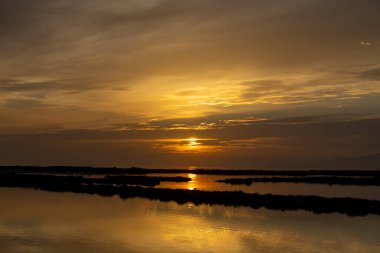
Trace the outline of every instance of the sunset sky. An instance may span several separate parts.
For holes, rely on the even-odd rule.
[[[219,168],[277,168],[302,166],[336,158],[365,156],[380,152],[380,0],[112,0],[0,0],[0,165],[75,165],[165,168],[186,168],[191,166]]]

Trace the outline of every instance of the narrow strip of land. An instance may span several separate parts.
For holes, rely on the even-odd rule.
[[[245,178],[230,178],[218,180],[216,182],[229,184],[236,185],[252,185],[252,183],[300,183],[317,184],[340,185],[350,185],[373,186],[380,186],[380,177],[347,177],[325,176],[307,176],[305,177],[267,177]]]
[[[377,170],[229,170],[207,169],[196,169],[192,170],[182,169],[150,169],[131,167],[133,168],[122,168],[82,167],[60,166],[41,167],[35,166],[0,166],[0,173],[8,173],[12,172],[17,173],[38,173],[61,174],[88,174],[93,175],[100,174],[104,175],[108,174],[131,175],[140,175],[156,173],[167,174],[192,173],[202,175],[233,175],[266,176],[311,176],[315,175],[326,176],[367,176],[380,177],[380,168]]]
[[[60,185],[85,184],[119,185],[130,185],[149,186],[151,187],[159,185],[162,182],[187,182],[192,180],[186,177],[178,177],[180,176],[172,177],[148,176],[127,176],[123,175],[99,177],[94,177],[72,176],[36,174],[17,174],[13,173],[9,174],[4,174],[0,174],[0,181],[4,184],[15,182],[15,183],[27,185],[29,184],[33,185],[37,184],[47,185],[45,184]]]

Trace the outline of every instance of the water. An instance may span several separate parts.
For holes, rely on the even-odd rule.
[[[29,189],[0,188],[0,252],[9,253],[30,252],[69,253],[86,252],[101,253],[140,252],[260,252],[380,252],[380,216],[350,217],[338,214],[318,215],[302,211],[282,212],[263,209],[239,208],[203,205],[197,206],[191,204],[179,205],[173,202],[162,202],[139,199],[122,200],[117,197],[104,197],[83,194],[46,192]]]
[[[251,176],[230,176],[208,175],[198,175],[189,173],[191,174],[151,174],[148,176],[177,176],[190,177],[192,180],[188,182],[181,183],[171,182],[162,182],[157,188],[163,188],[196,189],[211,191],[242,191],[250,193],[268,194],[266,193],[285,195],[314,195],[326,197],[349,197],[376,200],[380,200],[380,186],[366,186],[344,185],[311,184],[301,183],[254,183],[250,186],[244,185],[233,185],[215,182],[216,180],[228,178],[246,178]]]

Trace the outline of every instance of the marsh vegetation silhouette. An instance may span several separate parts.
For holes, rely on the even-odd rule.
[[[2,172],[0,176],[0,187],[25,187],[56,192],[66,192],[95,194],[103,196],[112,196],[116,195],[123,199],[133,198],[137,197],[163,201],[174,201],[180,204],[191,202],[197,205],[202,204],[233,206],[237,207],[242,206],[254,208],[264,208],[276,210],[301,210],[310,211],[317,214],[336,212],[353,216],[373,214],[380,215],[380,201],[350,198],[330,198],[315,196],[305,196],[261,194],[257,194],[245,193],[241,191],[210,191],[154,188],[150,187],[136,186],[137,182],[141,183],[141,180],[151,180],[150,177],[135,176],[137,181],[133,181],[133,176],[126,177],[114,176],[102,178],[88,178],[81,176],[77,176],[30,174],[6,173]],[[162,177],[158,180],[188,180],[185,178],[174,177],[172,178]],[[155,177],[151,177],[155,183],[158,179]]]

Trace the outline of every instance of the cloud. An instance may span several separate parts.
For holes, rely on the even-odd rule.
[[[63,90],[69,90],[74,91],[80,89],[86,89],[86,87],[77,86],[75,82],[67,80],[58,81],[56,80],[52,81],[34,82],[30,82],[18,80],[10,80],[4,79],[6,80],[0,80],[0,92],[22,92],[20,93],[27,92],[47,92]]]
[[[219,1],[209,0],[200,2],[188,1],[113,1],[95,0],[90,3],[79,0],[56,3],[49,1],[18,1],[2,3],[2,29],[0,53],[10,66],[19,66],[8,71],[15,74],[30,73],[47,74],[42,72],[47,69],[57,78],[67,74],[88,78],[89,70],[97,71],[98,78],[134,79],[149,75],[187,72],[188,69],[202,71],[205,65],[209,68],[224,70],[233,66],[269,69],[299,67],[320,61],[330,61],[326,58],[339,60],[352,56],[348,51],[355,48],[346,39],[354,40],[358,38],[375,36],[378,26],[376,20],[375,1],[344,1],[345,9],[341,8],[342,1],[331,1],[327,4],[317,0],[310,4],[295,0],[286,3],[278,1]],[[341,31],[338,37],[335,32],[336,28]],[[351,19],[354,13],[355,22]]]
[[[55,144],[55,158],[59,160],[59,154],[73,148],[67,160],[80,161],[73,151],[80,153],[83,146],[72,143],[88,134],[90,139],[139,139],[186,138],[194,134],[227,142],[246,145],[259,138],[285,139],[286,146],[295,147],[292,151],[303,152],[301,148],[315,145],[315,149],[308,151],[310,155],[319,148],[331,152],[334,146],[341,152],[359,152],[359,148],[335,144],[326,149],[331,140],[368,132],[377,138],[371,126],[379,126],[375,120],[356,123],[348,115],[366,115],[379,113],[379,71],[377,66],[380,53],[378,45],[380,25],[378,21],[379,0],[290,1],[210,0],[199,1],[155,0],[72,0],[60,1],[38,0],[0,1],[0,131],[15,134],[22,132],[55,132],[59,129],[88,129],[79,133],[67,132],[45,136],[47,141],[38,152],[48,151],[48,145]],[[147,144],[130,141],[133,145],[120,151],[107,147],[106,153],[110,163],[116,154],[119,165],[128,160],[122,154],[135,154],[142,163],[144,149],[156,155],[157,150]],[[89,147],[87,157],[98,157],[103,148],[100,144],[93,148]],[[240,156],[246,165],[252,160],[247,153],[233,153],[234,161]],[[263,161],[267,151],[258,151],[254,158]],[[324,114],[346,115],[343,121],[340,116],[317,117]],[[12,143],[14,149],[24,143],[18,139]],[[208,156],[227,162],[215,152]],[[371,42],[371,47],[362,47],[360,41]],[[377,146],[373,142],[368,149],[376,151]],[[23,161],[37,161],[31,155]],[[106,133],[88,131],[106,129]],[[36,145],[40,141],[29,136]],[[102,164],[101,158],[97,158],[95,163]],[[357,121],[361,116],[352,116]],[[27,148],[22,153],[27,157]],[[308,140],[307,135],[316,136]]]
[[[40,108],[44,106],[41,102],[41,101],[33,99],[8,99],[10,100],[6,100],[2,107],[6,107],[20,109],[25,109]]]
[[[151,130],[136,129],[132,130],[88,130],[62,131],[50,133],[7,135],[0,135],[0,164],[27,164],[50,165],[56,164],[71,165],[118,166],[169,167],[185,167],[190,165],[236,168],[238,166],[245,168],[256,168],[262,166],[266,167],[277,168],[341,157],[354,156],[376,153],[380,150],[380,138],[378,134],[380,124],[379,115],[323,115],[316,117],[267,120],[242,124],[225,125],[216,129],[178,129],[168,130],[164,127]],[[191,142],[189,138],[198,138]]]
[[[361,73],[357,73],[357,77],[364,80],[375,81],[380,81],[380,68],[374,68],[376,69],[372,69],[360,72]]]

